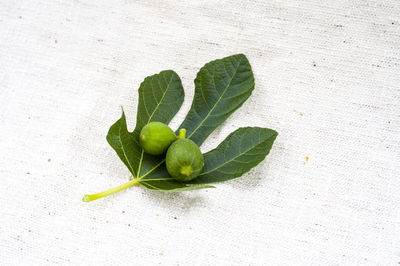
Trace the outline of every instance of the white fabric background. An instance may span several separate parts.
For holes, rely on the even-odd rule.
[[[400,1],[377,1],[261,1],[146,1],[32,0],[14,1],[2,0],[0,4],[0,207],[0,265],[154,265],[399,265],[400,259]],[[199,68],[208,61],[242,52],[249,57],[256,79],[256,89],[248,101],[211,135],[202,148],[203,152],[213,148],[231,132],[240,126],[261,126],[276,129],[280,134],[267,160],[239,179],[216,185],[217,189],[171,194],[153,192],[140,187],[134,187],[110,197],[89,203],[80,202],[84,194],[98,192],[126,182],[130,174],[104,139],[108,129],[120,116],[120,105],[124,106],[131,130],[135,123],[138,86],[145,77],[165,69],[174,69],[182,79],[186,95],[184,105],[171,124],[176,129],[189,109],[193,92],[193,80]]]

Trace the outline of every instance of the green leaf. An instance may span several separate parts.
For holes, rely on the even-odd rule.
[[[98,193],[84,196],[82,200],[87,202],[101,198],[135,185],[140,184],[149,189],[175,192],[194,190],[214,187],[204,183],[218,182],[232,179],[240,176],[261,162],[269,152],[278,133],[271,129],[252,127],[238,129],[227,137],[216,149],[204,154],[204,168],[199,177],[187,183],[180,182],[170,177],[166,169],[164,156],[154,156],[144,153],[139,143],[139,137],[141,129],[150,122],[157,121],[168,124],[179,110],[183,102],[184,92],[179,76],[173,70],[167,70],[148,77],[140,84],[136,127],[132,133],[128,131],[125,115],[123,109],[121,118],[112,125],[107,135],[108,142],[132,174],[134,178],[126,183],[108,190]],[[195,94],[190,111],[181,125],[180,129],[185,128],[189,138],[200,146],[207,137],[237,109],[244,103],[251,94],[254,87],[254,77],[249,63],[245,55],[239,54],[209,62],[201,68],[195,80]]]
[[[232,133],[216,148],[204,154],[204,166],[203,171],[200,176],[190,182],[192,184],[201,184],[225,181],[239,177],[261,162],[269,152],[278,134],[277,132],[271,129],[255,127],[246,127],[244,128],[240,128]]]
[[[187,129],[187,136],[200,146],[214,129],[222,123],[237,109],[247,100],[254,88],[254,77],[248,60],[244,54],[239,54],[216,60],[208,63],[200,69],[195,80],[195,93],[193,102],[189,113],[180,127]]]
[[[175,192],[188,191],[201,189],[210,188],[214,188],[214,186],[206,185],[193,185],[182,183],[179,182],[171,178],[164,178],[166,179],[161,179],[157,180],[153,179],[147,179],[149,180],[143,179],[140,183],[140,184],[151,190],[159,190],[171,192]]]

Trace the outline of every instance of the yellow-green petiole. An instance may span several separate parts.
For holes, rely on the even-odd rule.
[[[126,183],[108,190],[98,193],[89,195],[85,195],[82,199],[83,202],[88,202],[104,197],[115,193],[130,187],[135,185],[139,184],[139,181],[136,179],[132,179]]]

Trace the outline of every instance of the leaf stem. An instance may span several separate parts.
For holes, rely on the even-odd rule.
[[[182,128],[184,129],[180,129],[178,138],[185,138],[186,136],[186,129]]]
[[[115,193],[130,187],[135,185],[139,184],[139,182],[138,180],[134,178],[126,183],[108,190],[96,194],[86,195],[82,198],[83,203],[84,202],[88,202],[104,197]]]

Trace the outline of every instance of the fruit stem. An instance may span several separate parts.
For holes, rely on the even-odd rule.
[[[178,138],[185,138],[186,136],[186,129],[182,128],[184,129],[180,129]]]
[[[108,190],[96,194],[86,195],[82,198],[83,203],[84,202],[88,202],[104,197],[115,193],[130,187],[136,185],[140,183],[135,179],[132,179],[126,183]]]

